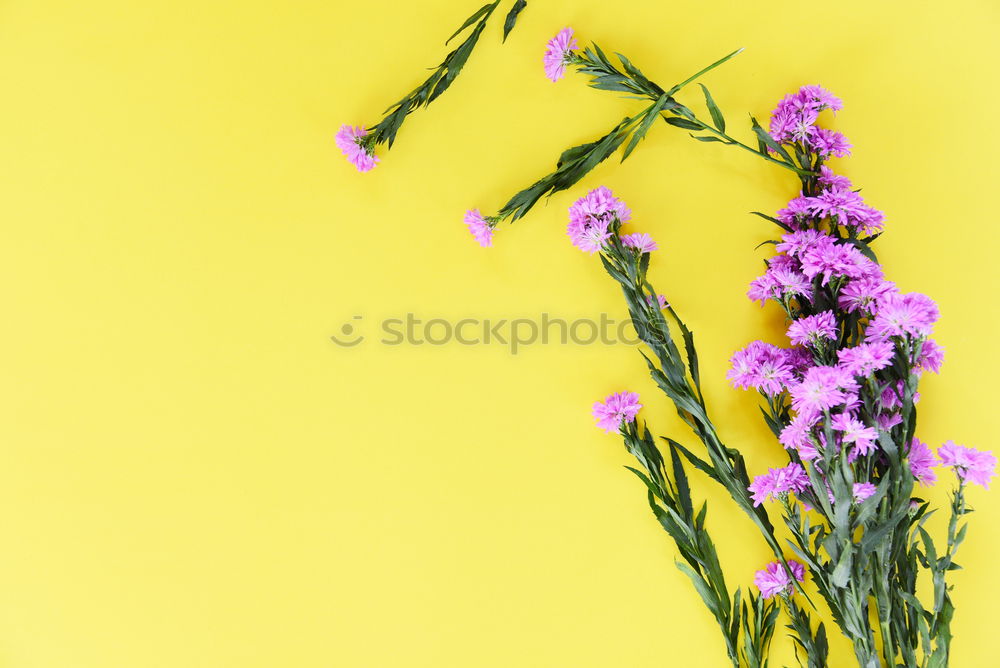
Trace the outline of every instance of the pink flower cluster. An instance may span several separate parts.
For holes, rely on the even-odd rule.
[[[886,438],[900,443],[906,403],[920,400],[909,379],[925,371],[940,372],[944,350],[929,337],[939,316],[937,305],[924,294],[899,292],[856,235],[881,230],[883,214],[865,205],[848,180],[821,165],[819,176],[776,217],[788,230],[775,245],[777,255],[769,260],[766,272],[751,283],[748,297],[763,304],[772,299],[792,318],[787,330],[790,349],[756,341],[732,355],[728,377],[733,386],[761,391],[772,407],[784,405],[779,441],[807,465],[819,467],[818,457],[844,452],[849,462],[863,456],[886,462],[879,443]],[[776,141],[791,145],[822,160],[837,151],[828,148],[841,140],[815,126],[819,111],[842,108],[839,100],[820,87],[806,87],[782,100],[772,117],[771,132]],[[948,442],[938,452],[941,462],[953,468],[960,479],[987,486],[996,464],[992,455]],[[796,491],[810,481],[801,465],[794,463],[755,478],[750,487],[755,504]],[[938,459],[925,444],[914,438],[903,451],[914,477],[924,485],[935,483]],[[877,480],[859,480],[854,487],[854,499],[859,502],[875,494]]]
[[[595,402],[592,408],[592,413],[597,422],[597,426],[609,432],[618,431],[623,423],[633,422],[642,406],[639,402],[639,394],[630,392],[620,392],[607,396],[604,401]]]
[[[815,125],[822,110],[830,109],[835,112],[843,108],[841,100],[819,86],[805,86],[798,91],[783,98],[772,113],[770,124],[770,133],[775,142],[782,144],[804,144],[825,158],[830,156],[843,157],[850,155],[851,146],[843,135],[833,131],[820,128]]]
[[[789,596],[794,592],[795,586],[792,577],[799,582],[804,581],[805,570],[802,564],[794,560],[787,560],[787,567],[780,561],[774,561],[766,565],[764,569],[755,572],[754,583],[765,599],[769,599],[776,595]]]
[[[622,200],[615,197],[610,189],[600,186],[575,202],[569,209],[569,224],[566,230],[573,244],[578,248],[586,252],[592,253],[602,250],[613,235],[613,225],[627,223],[632,213]],[[651,244],[655,249],[655,244],[647,235],[643,235],[647,241],[636,239],[633,243]]]

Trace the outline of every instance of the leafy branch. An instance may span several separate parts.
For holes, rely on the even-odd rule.
[[[477,44],[490,18],[502,0],[495,0],[494,2],[484,5],[468,18],[445,43],[446,45],[468,29],[468,34],[462,42],[448,54],[425,81],[400,100],[389,107],[384,113],[383,119],[376,125],[370,128],[366,143],[370,148],[385,143],[391,148],[396,136],[406,117],[411,113],[422,107],[426,107],[449,88],[462,70]],[[526,0],[516,0],[506,16],[503,29],[503,42],[513,29],[520,14],[527,5]]]

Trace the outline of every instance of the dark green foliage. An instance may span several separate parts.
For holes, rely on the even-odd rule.
[[[383,119],[376,125],[370,129],[370,141],[372,147],[386,143],[390,149],[402,124],[408,115],[421,107],[428,105],[448,89],[462,70],[477,44],[482,33],[501,0],[497,0],[481,7],[467,19],[445,42],[447,44],[467,30],[471,28],[463,41],[449,53],[445,58],[421,84],[403,98],[388,108]],[[504,20],[503,42],[514,27],[519,15],[527,5],[526,0],[516,0]]]

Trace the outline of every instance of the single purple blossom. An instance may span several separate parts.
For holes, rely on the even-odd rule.
[[[854,445],[855,455],[868,455],[876,449],[875,442],[878,436],[876,429],[866,426],[854,416],[845,413],[836,415],[831,420],[831,427],[839,432],[842,443]]]
[[[922,344],[919,357],[916,364],[917,368],[921,371],[930,371],[934,373],[939,373],[944,359],[944,349],[932,339],[927,338]]]
[[[371,146],[364,140],[369,134],[367,130],[359,126],[355,127],[346,124],[341,126],[335,137],[335,142],[338,147],[359,172],[366,172],[374,168],[379,161],[372,151]]]
[[[813,217],[810,208],[812,198],[801,195],[789,201],[785,208],[781,209],[776,213],[776,217],[779,221],[796,230],[801,229],[803,222],[807,219]]]
[[[769,498],[774,499],[780,499],[791,493],[799,493],[809,488],[810,483],[806,471],[800,464],[791,463],[784,467],[769,469],[768,473],[755,477],[748,488],[752,495],[755,506],[759,506]]]
[[[767,564],[765,568],[755,572],[754,583],[764,598],[769,599],[776,595],[787,596],[793,594],[795,587],[792,578],[800,582],[804,581],[805,570],[802,564],[794,560],[787,560],[787,569],[781,561],[775,561]]]
[[[855,502],[860,503],[876,494],[877,490],[876,486],[869,482],[853,483],[853,497]]]
[[[815,446],[812,431],[817,419],[804,415],[798,415],[780,432],[779,441],[786,449],[796,450],[803,460],[815,459],[819,453]]]
[[[618,431],[623,423],[634,421],[637,414],[642,407],[639,401],[639,394],[630,392],[620,392],[607,396],[603,402],[595,402],[592,408],[592,413],[597,421],[597,426],[609,432]]]
[[[939,316],[939,312],[933,300],[920,293],[908,293],[906,294],[889,294],[879,301],[875,317],[867,329],[867,338],[871,340],[910,335],[916,337],[928,337]]]
[[[860,311],[869,314],[874,312],[879,302],[887,296],[898,292],[896,285],[892,282],[875,277],[864,277],[851,280],[842,288],[838,297],[838,303],[841,308],[852,313]]]
[[[649,253],[653,251],[658,250],[658,246],[651,236],[645,233],[632,233],[634,234],[622,235],[621,240],[622,244],[626,247],[634,249],[640,253]]]
[[[474,209],[466,211],[464,221],[473,236],[480,245],[484,247],[491,247],[494,233],[494,223],[482,216],[478,209]]]
[[[577,48],[577,43],[573,36],[573,30],[568,27],[561,31],[547,43],[546,51],[543,59],[544,63],[545,74],[551,81],[556,82],[564,76],[566,64],[571,60],[573,50]]]
[[[852,185],[850,180],[844,176],[835,174],[828,166],[824,165],[820,169],[820,175],[817,180],[820,184],[830,188],[850,189]]]
[[[957,444],[952,441],[948,441],[938,449],[938,455],[945,466],[952,467],[961,481],[978,484],[988,489],[990,480],[995,473],[996,459],[990,451],[982,451]]]
[[[863,343],[855,347],[842,349],[838,351],[839,366],[855,376],[870,376],[876,371],[883,369],[891,365],[895,353],[895,349],[892,343],[887,341],[876,341],[869,343]]]
[[[933,469],[940,463],[930,448],[925,443],[914,437],[911,442],[907,455],[912,475],[923,485],[928,486],[933,485],[936,481],[936,475]]]
[[[647,304],[652,307],[656,306],[661,310],[666,309],[669,305],[664,295],[660,294],[657,294],[655,299],[650,295],[646,297]]]
[[[745,389],[755,388],[769,395],[775,395],[783,391],[794,379],[792,368],[788,365],[784,350],[776,346],[760,341],[754,341],[741,350],[734,353],[730,360],[731,368],[726,376],[734,386]]]
[[[841,110],[843,107],[843,102],[829,91],[817,85],[808,85],[801,87],[796,96],[798,103],[803,106],[808,106],[814,109],[818,112],[826,109],[830,109],[834,112]]]
[[[813,416],[857,398],[858,385],[851,374],[839,368],[830,366],[815,366],[806,371],[801,382],[792,385],[789,390],[792,400],[792,407],[797,413]]]
[[[806,345],[817,346],[825,340],[835,341],[838,333],[837,324],[834,312],[827,310],[811,316],[804,317],[794,321],[787,330],[787,335],[794,345]]]
[[[821,157],[826,158],[831,156],[838,157],[846,157],[850,155],[851,145],[843,134],[835,131],[823,128],[815,128],[815,131],[809,135],[808,140],[810,147],[818,153]]]

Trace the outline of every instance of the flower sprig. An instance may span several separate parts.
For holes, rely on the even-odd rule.
[[[462,70],[477,44],[489,20],[502,1],[496,0],[483,6],[470,16],[446,41],[446,45],[464,32],[469,31],[462,42],[454,48],[421,84],[385,111],[383,119],[377,124],[369,128],[342,126],[336,136],[336,144],[352,164],[361,172],[371,171],[380,160],[375,154],[376,147],[385,143],[391,149],[397,134],[407,116],[418,109],[429,105],[449,88]],[[527,5],[526,0],[515,0],[506,16],[503,29],[503,42],[513,29],[520,14]]]

